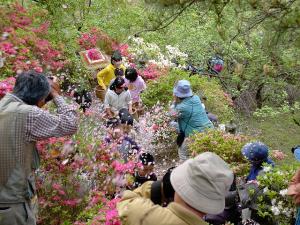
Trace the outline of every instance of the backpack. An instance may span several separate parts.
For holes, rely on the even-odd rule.
[[[208,66],[210,70],[213,70],[211,71],[217,74],[221,72],[223,70],[224,66],[224,60],[219,56],[215,56],[211,58],[210,58],[208,62]]]

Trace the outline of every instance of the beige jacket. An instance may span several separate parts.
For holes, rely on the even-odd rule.
[[[162,207],[158,205],[154,205],[150,199],[151,186],[152,182],[150,181],[145,183],[141,186],[133,191],[125,191],[122,199],[117,206],[118,212],[122,222],[122,225],[207,225],[207,223],[198,216],[175,202],[171,203],[166,207]]]

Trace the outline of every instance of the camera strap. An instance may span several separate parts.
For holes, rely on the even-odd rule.
[[[151,186],[151,201],[155,204],[161,205],[161,198],[162,200],[161,191],[161,181],[154,181]]]

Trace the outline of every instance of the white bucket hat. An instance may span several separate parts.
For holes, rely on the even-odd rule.
[[[216,154],[209,152],[205,152],[192,159],[188,160],[173,170],[171,174],[171,183],[175,191],[188,205],[201,212],[209,214],[219,214],[225,209],[225,196],[228,192],[233,180],[233,174],[226,162],[225,162]]]

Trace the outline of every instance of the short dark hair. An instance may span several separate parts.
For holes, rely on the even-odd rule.
[[[49,95],[50,91],[50,85],[48,81],[46,76],[44,74],[36,72],[37,71],[28,71],[22,73],[17,77],[13,92],[16,96],[26,103],[30,105],[35,105],[41,100],[45,98]]]
[[[147,152],[148,153],[144,153],[140,154],[139,159],[140,162],[144,165],[154,165],[155,163],[155,161],[153,155]]]
[[[121,124],[124,124],[133,126],[133,120],[134,120],[133,116],[129,113],[128,109],[124,108],[123,108],[119,110],[119,115]]]
[[[124,74],[124,73],[123,69],[119,68],[116,68],[114,72],[115,76],[118,77],[119,76],[123,76]]]
[[[125,80],[121,77],[116,77],[116,78],[113,82],[110,87],[110,90],[116,90],[114,89],[119,88],[123,86],[125,82]]]
[[[130,67],[126,69],[125,74],[125,78],[129,80],[130,82],[134,82],[137,78],[138,76],[138,74],[135,68]]]
[[[111,58],[111,64],[113,64],[113,61],[121,61],[122,60],[122,56],[120,51],[119,50],[115,50],[112,55]]]

